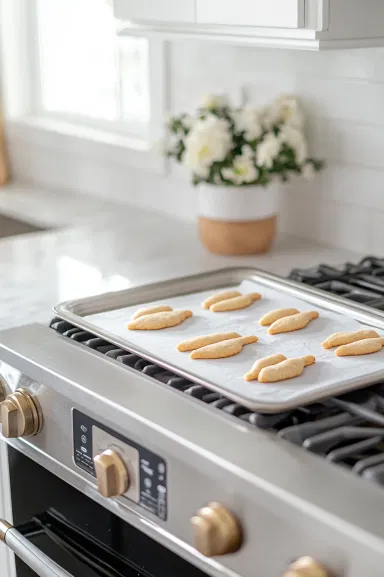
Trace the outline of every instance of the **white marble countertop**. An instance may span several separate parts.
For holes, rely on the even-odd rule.
[[[294,267],[310,267],[321,262],[336,264],[349,260],[356,260],[361,256],[348,251],[336,249],[293,238],[280,238],[270,254],[251,257],[217,257],[207,252],[199,242],[196,226],[192,223],[172,219],[167,216],[128,206],[122,206],[87,197],[75,197],[13,186],[0,192],[0,213],[30,221],[40,225],[61,227],[48,231],[0,239],[0,329],[38,321],[45,323],[51,319],[51,307],[62,301],[158,280],[232,266],[250,265],[285,276]]]

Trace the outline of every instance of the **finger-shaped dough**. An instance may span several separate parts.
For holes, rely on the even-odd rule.
[[[233,356],[241,352],[244,345],[258,342],[258,337],[254,336],[245,336],[220,342],[215,344],[209,345],[193,351],[190,355],[190,359],[219,359]]]
[[[379,338],[380,336],[376,331],[372,330],[359,330],[361,331],[349,332],[337,332],[329,336],[322,344],[325,349],[329,349],[331,348],[349,344],[358,341],[365,339],[374,338]]]
[[[272,324],[279,319],[294,315],[300,312],[298,309],[292,308],[288,308],[284,309],[277,309],[270,312],[266,314],[258,321],[261,326],[268,326]]]
[[[157,306],[148,307],[139,309],[133,316],[132,318],[133,320],[145,315],[152,314],[160,312],[172,311],[173,310],[171,306],[165,305],[155,305]]]
[[[258,293],[250,293],[252,294],[243,295],[232,298],[218,302],[210,307],[210,311],[215,312],[222,312],[238,310],[245,308],[251,305],[255,301],[260,299],[261,295]]]
[[[296,377],[302,374],[305,367],[315,363],[315,357],[309,354],[308,356],[290,359],[281,362],[273,366],[269,366],[261,370],[258,377],[259,382],[265,383],[276,382]]]
[[[230,299],[236,297],[241,296],[241,293],[238,291],[227,291],[225,292],[219,293],[211,296],[204,301],[203,300],[202,307],[205,309],[209,309],[212,305],[221,301]]]
[[[192,311],[186,310],[178,310],[174,311],[165,311],[139,317],[128,324],[128,330],[157,330],[172,327],[181,324],[183,321],[192,316]]]
[[[360,355],[371,354],[380,351],[384,345],[384,338],[381,337],[377,338],[366,339],[362,340],[338,347],[335,352],[336,356],[355,356]]]
[[[272,335],[283,333],[290,332],[302,329],[306,327],[312,320],[319,317],[319,313],[316,311],[309,311],[285,317],[274,322],[269,328],[268,333]]]
[[[195,350],[203,347],[209,345],[213,344],[227,340],[237,338],[241,336],[235,332],[230,332],[228,333],[217,333],[203,336],[199,336],[185,341],[179,344],[176,348],[181,352],[185,352]]]
[[[248,381],[257,380],[258,377],[261,370],[266,367],[278,364],[287,359],[286,355],[279,354],[275,354],[264,358],[257,360],[253,365],[250,371],[244,375],[244,380]]]

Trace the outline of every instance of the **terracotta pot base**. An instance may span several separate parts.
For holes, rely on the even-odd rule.
[[[277,216],[261,220],[236,222],[232,222],[209,219],[205,217],[199,217],[199,223],[200,237],[204,245],[213,253],[221,255],[246,255],[263,253],[269,250],[272,243],[276,235],[277,223]]]

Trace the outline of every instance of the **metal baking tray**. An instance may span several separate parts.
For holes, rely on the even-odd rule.
[[[252,268],[230,268],[131,288],[63,303],[53,309],[57,316],[104,339],[225,396],[252,410],[267,413],[279,412],[372,384],[384,378],[384,351],[373,355],[337,358],[332,351],[325,351],[320,344],[330,334],[339,330],[356,330],[364,325],[384,331],[384,313],[334,295]],[[247,334],[256,334],[260,341],[253,345],[247,345],[239,355],[226,359],[192,361],[187,353],[178,353],[175,346],[181,341],[194,336],[229,330]],[[243,376],[250,368],[255,360],[277,352],[290,357],[314,354],[317,360],[316,364],[306,369],[301,377],[277,383],[266,384],[244,381]],[[187,308],[193,310],[194,316],[176,327],[159,331],[128,331],[125,325],[139,306],[157,302],[166,303],[176,309]],[[314,309],[320,311],[320,317],[303,330],[274,336],[268,335],[266,328],[259,326],[258,319],[269,310],[292,306],[304,311]],[[208,295],[225,288],[239,288],[243,292],[259,291],[264,297],[245,310],[228,313],[212,313],[201,308],[201,303]]]

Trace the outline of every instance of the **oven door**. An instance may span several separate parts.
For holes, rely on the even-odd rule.
[[[13,448],[8,448],[14,528],[7,528],[5,523],[0,529],[5,534],[4,541],[16,554],[17,577],[102,577],[187,577],[205,577],[204,573],[113,514]]]

